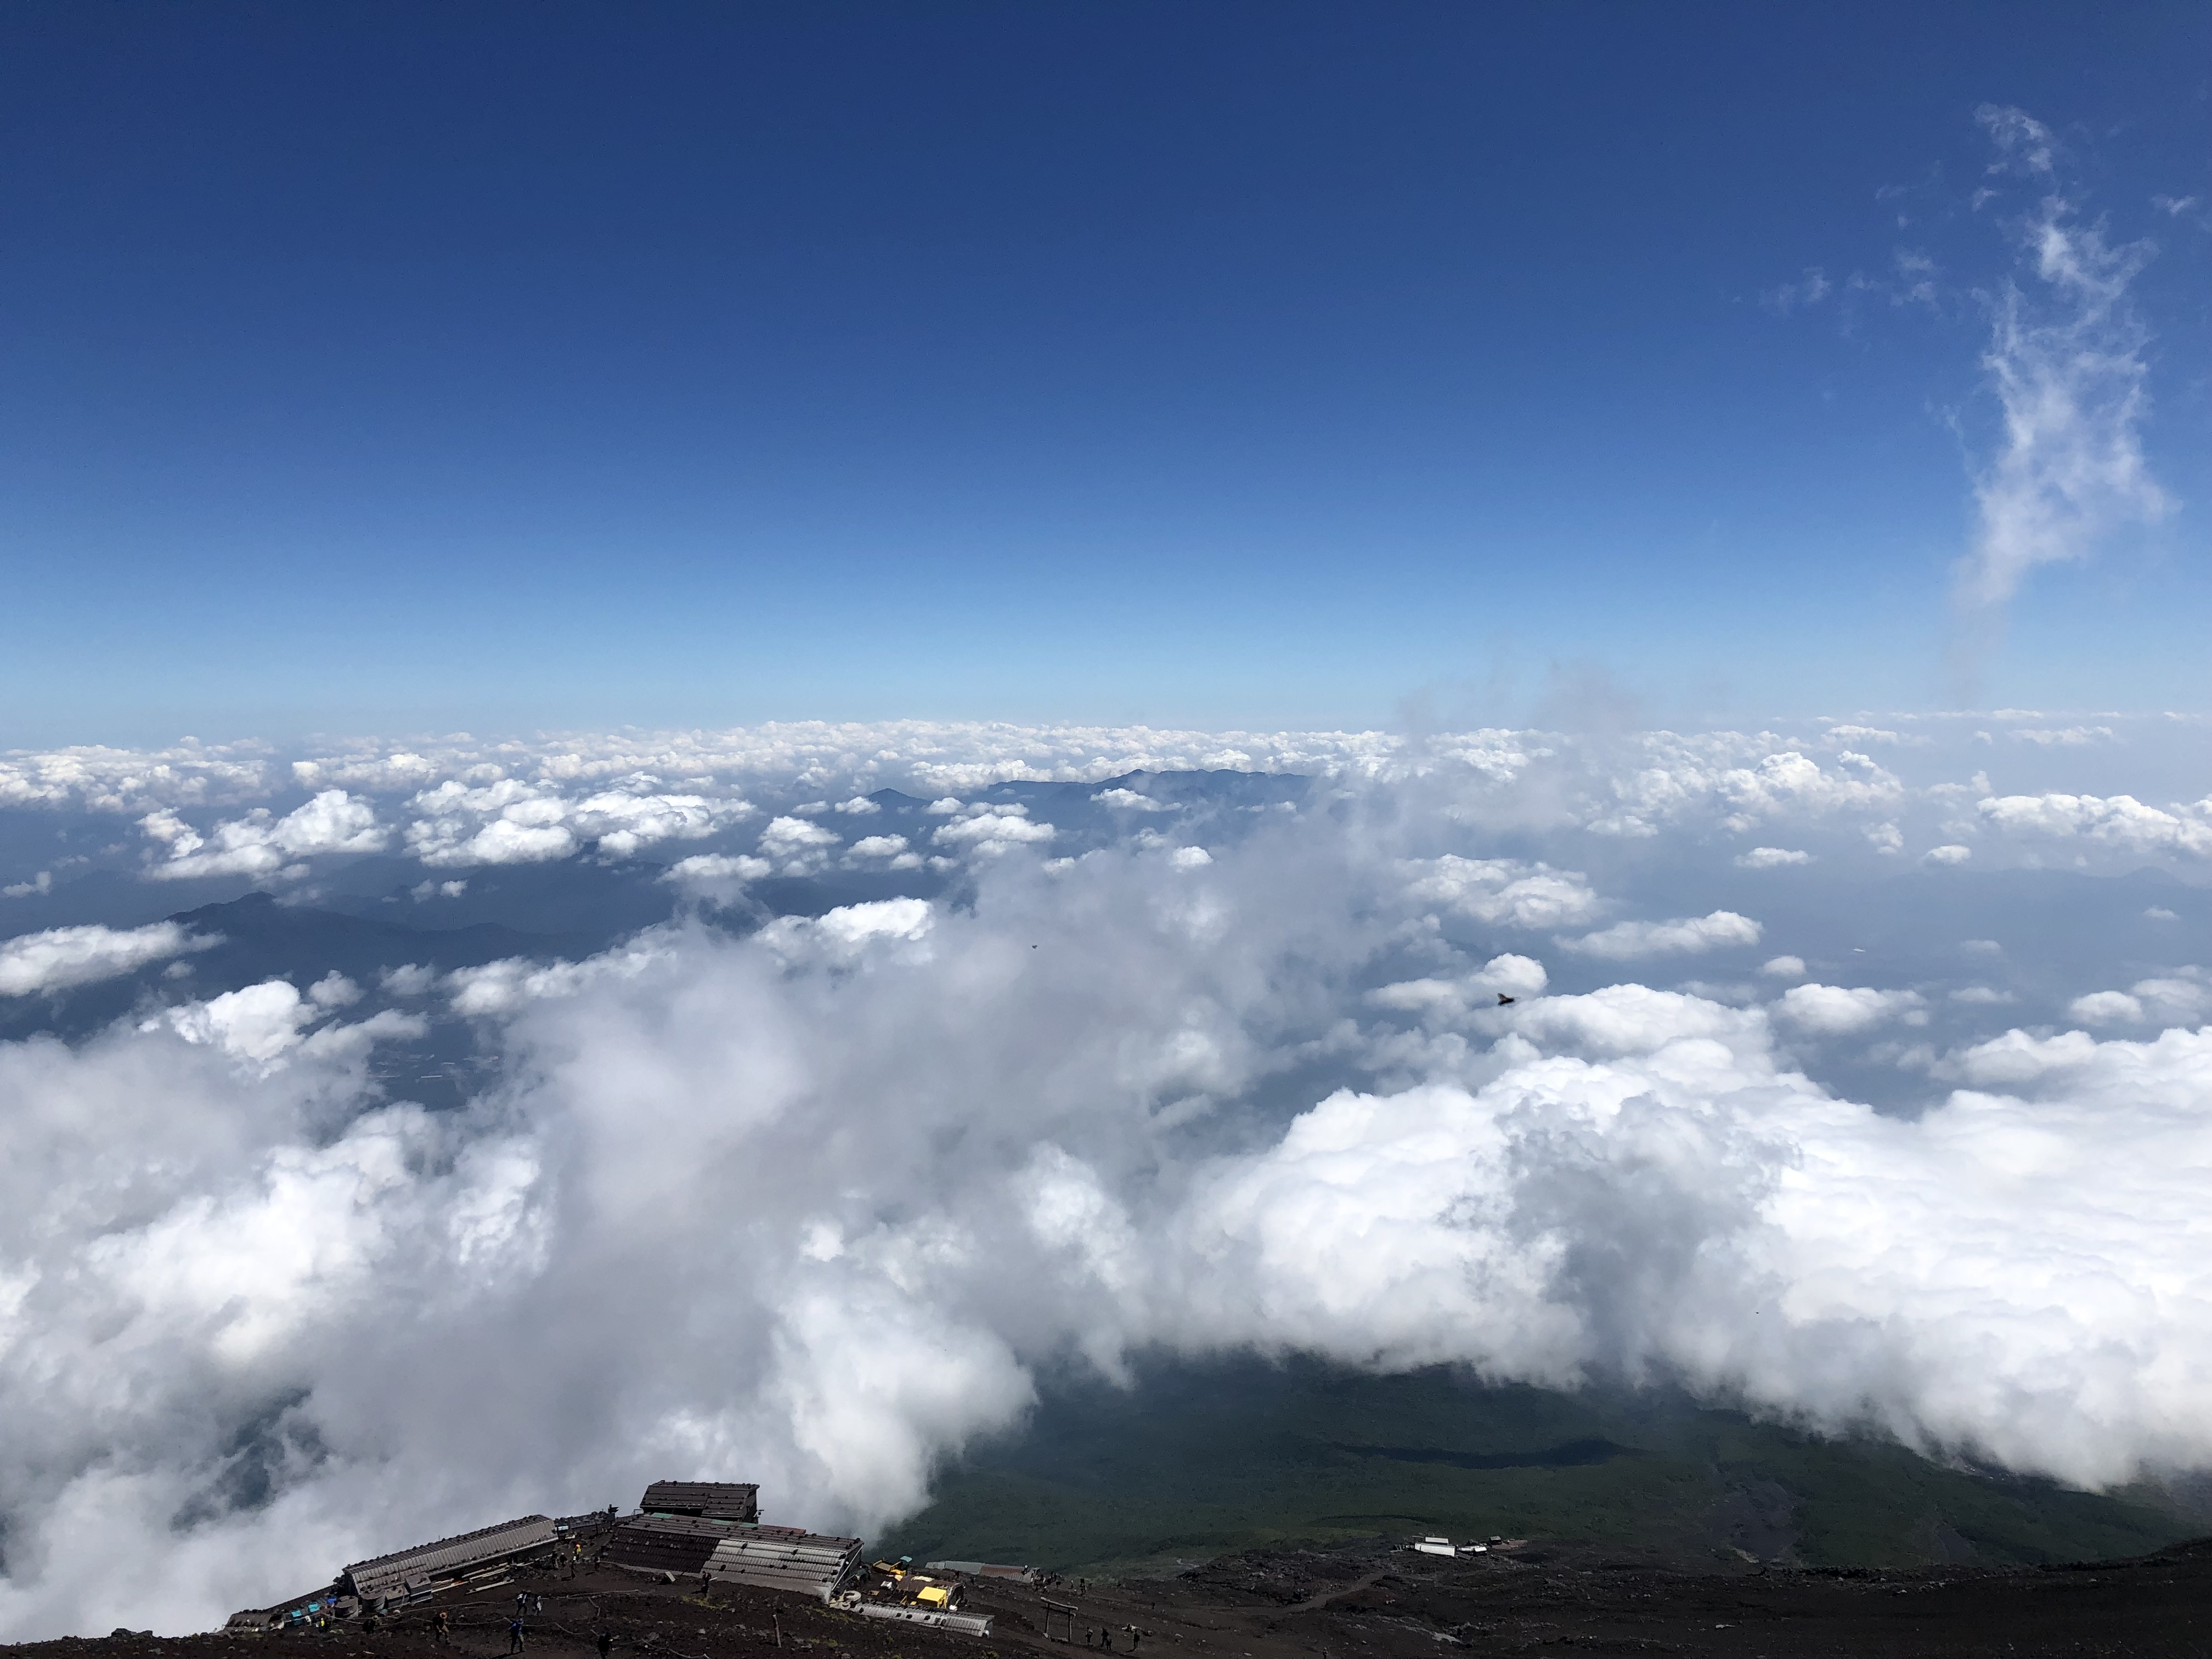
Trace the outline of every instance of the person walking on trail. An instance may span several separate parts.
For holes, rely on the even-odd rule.
[[[441,1647],[450,1644],[450,1620],[448,1612],[441,1609],[435,1613],[432,1624],[434,1644]]]
[[[610,1632],[603,1630],[597,1636],[595,1644],[599,1659],[608,1659],[613,1644],[613,1638]]]
[[[510,1643],[508,1651],[509,1655],[519,1654],[524,1650],[526,1644],[525,1627],[522,1617],[519,1614],[510,1621],[508,1630]]]

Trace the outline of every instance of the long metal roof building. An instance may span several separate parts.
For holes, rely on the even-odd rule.
[[[348,1565],[343,1575],[356,1596],[369,1601],[453,1579],[482,1566],[551,1545],[556,1537],[553,1521],[544,1515],[533,1515]]]

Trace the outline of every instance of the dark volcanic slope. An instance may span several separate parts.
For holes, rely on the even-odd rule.
[[[784,1649],[865,1659],[1003,1659],[1006,1653],[1106,1645],[1122,1654],[1241,1659],[1428,1659],[1452,1647],[1495,1653],[1559,1650],[1741,1656],[2199,1656],[2212,1652],[2212,1539],[2125,1562],[2017,1569],[1784,1570],[1687,1572],[1575,1547],[1537,1543],[1457,1561],[1411,1554],[1398,1540],[1227,1557],[1171,1579],[976,1589],[967,1610],[994,1613],[997,1628],[985,1641],[868,1621],[798,1598],[722,1588],[703,1601],[689,1584],[664,1586],[611,1571],[538,1578],[440,1602],[454,1624],[450,1645],[438,1645],[424,1608],[370,1632],[356,1626],[268,1637],[70,1638],[10,1649],[30,1659],[485,1659],[505,1653],[515,1588],[544,1594],[547,1614],[530,1620],[529,1652],[557,1659],[586,1659],[603,1629],[623,1659],[732,1659]],[[1073,1607],[1073,1643],[1043,1637],[1046,1598]],[[1055,1638],[1072,1621],[1054,1616]]]
[[[1298,1358],[1275,1364],[1249,1358],[1202,1364],[1146,1363],[1134,1388],[1047,1378],[1040,1407],[1017,1433],[975,1445],[939,1479],[935,1501],[887,1541],[918,1559],[1020,1560],[1064,1571],[1152,1571],[1229,1551],[1419,1533],[1630,1540],[1696,1568],[1750,1554],[1777,1563],[1823,1566],[2013,1565],[2137,1556],[2203,1532],[2206,1523],[2154,1493],[2104,1495],[2068,1491],[2051,1483],[1938,1465],[1895,1445],[1813,1437],[1659,1390],[1559,1392],[1479,1383],[1445,1367],[1380,1378]]]

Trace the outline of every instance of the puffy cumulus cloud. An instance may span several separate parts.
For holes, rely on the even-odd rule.
[[[761,857],[781,867],[785,873],[796,876],[811,873],[823,866],[830,851],[842,845],[842,838],[836,831],[802,817],[783,815],[772,819],[759,836],[758,849]]]
[[[273,981],[69,1049],[47,1041],[0,1048],[9,1095],[0,1228],[13,1306],[0,1373],[11,1547],[0,1615],[18,1633],[110,1621],[193,1624],[442,1519],[453,1498],[572,1508],[659,1466],[743,1459],[793,1517],[871,1528],[922,1502],[935,1461],[1020,1413],[1037,1364],[1075,1353],[1112,1370],[1136,1347],[1299,1349],[1380,1367],[1451,1360],[1542,1382],[1658,1371],[1815,1422],[1879,1421],[1908,1439],[2097,1481],[2212,1449],[2200,1370],[2210,1272],[2184,1239],[2206,1165],[2203,1044],[2022,1046],[2002,1095],[1965,1093],[1914,1124],[1829,1097],[1777,1057],[1765,1012],[1633,985],[1482,1009],[1481,993],[1544,988],[1541,964],[1509,953],[1426,988],[1405,981],[1364,999],[1377,1018],[1411,1012],[1489,1041],[1483,1075],[1336,1092],[1256,1137],[1207,1135],[1206,1105],[1247,1091],[1345,1018],[1340,985],[1393,939],[1408,904],[1394,867],[1279,841],[1217,858],[1203,896],[1170,881],[1146,855],[1100,854],[1052,874],[1017,861],[986,870],[970,910],[899,899],[780,922],[746,940],[672,927],[584,963],[495,963],[445,981],[507,1059],[501,1082],[443,1118],[379,1097],[362,1062],[375,1033],[331,1019],[348,988],[306,995]],[[94,1530],[151,1564],[143,1576],[86,1571],[73,1549]]]
[[[1541,963],[1526,956],[1509,953],[1495,957],[1474,972],[1449,978],[1429,977],[1391,983],[1366,993],[1365,1001],[1371,1006],[1411,1013],[1431,1021],[1451,1024],[1462,1021],[1472,1010],[1499,1007],[1501,998],[1516,1000],[1540,995],[1548,985],[1548,975]]]
[[[1702,952],[1722,948],[1757,945],[1764,933],[1760,923],[1732,911],[1717,910],[1704,916],[1659,921],[1625,921],[1573,939],[1561,939],[1562,947],[1581,954],[1620,962],[1657,956]]]
[[[1595,919],[1602,904],[1583,873],[1553,869],[1544,864],[1504,859],[1472,859],[1449,854],[1430,860],[1408,862],[1401,867],[1411,880],[1407,891],[1413,900],[1481,922],[1532,929],[1577,925]]]
[[[271,757],[265,746],[253,744],[210,747],[189,738],[173,748],[145,751],[86,745],[46,752],[15,750],[0,754],[0,805],[68,808],[137,815],[150,809],[233,801],[267,793],[272,787]]]
[[[1020,846],[1036,846],[1052,841],[1058,832],[1053,824],[1030,820],[1025,807],[1016,804],[995,807],[971,806],[963,808],[954,819],[937,829],[930,837],[935,845],[967,851],[978,857],[997,857]]]
[[[599,790],[573,799],[557,787],[503,777],[473,787],[454,778],[416,793],[408,803],[416,816],[404,831],[407,848],[423,864],[435,867],[539,862],[564,858],[591,844],[610,857],[627,857],[657,842],[703,838],[757,811],[742,798],[711,799],[697,793],[674,793],[653,788],[659,780],[641,775],[623,781],[630,787]]]
[[[2048,834],[2007,828],[2024,800],[2107,802],[2105,828],[2077,827],[2073,855],[2199,860],[2212,807],[2146,808],[2137,798],[2081,794],[2099,748],[2154,757],[2203,734],[2203,720],[1999,711],[2008,731],[2113,732],[2110,744],[2018,741],[2013,761],[2049,780],[1986,817],[1973,802],[1998,798],[1979,770],[1990,735],[1961,717],[1902,715],[1820,724],[1814,731],[1607,733],[1482,731],[1405,738],[1387,734],[1166,734],[1129,729],[915,725],[765,726],[725,732],[568,734],[523,742],[418,738],[289,757],[258,745],[0,756],[0,809],[132,811],[162,842],[160,873],[232,873],[269,881],[306,871],[319,857],[374,848],[380,838],[435,870],[592,855],[616,860],[720,836],[766,816],[840,824],[868,818],[881,790],[899,790],[948,821],[1023,816],[986,793],[1006,779],[1098,785],[1083,821],[1060,823],[1057,848],[1218,808],[1194,798],[1165,803],[1120,780],[1133,771],[1234,767],[1310,775],[1311,801],[1364,817],[1434,812],[1470,832],[1462,843],[1407,851],[1566,870],[1740,836],[1747,868],[1797,852],[1826,867],[1919,848],[1969,846],[1984,868],[2048,860]],[[933,851],[958,860],[1003,852],[1042,833],[1001,824],[1000,835],[965,830]],[[35,879],[33,866],[8,872],[9,890]],[[750,851],[715,838],[701,854]]]
[[[730,887],[770,875],[775,866],[768,859],[750,855],[695,854],[676,861],[664,872],[663,880],[696,887]]]
[[[1825,1036],[1852,1035],[1893,1019],[1924,1024],[1925,999],[1910,990],[1887,990],[1862,987],[1848,988],[1812,983],[1794,987],[1775,1002],[1775,1012],[1790,1024],[1807,1032]]]
[[[2190,965],[2166,975],[2139,980],[2126,992],[2111,990],[2088,994],[2075,999],[2067,1008],[2070,1018],[2089,1024],[2150,1024],[2163,1026],[2196,1026],[2212,1018],[2212,975]]]
[[[265,807],[256,807],[240,818],[218,823],[204,836],[182,821],[173,810],[162,808],[139,821],[145,836],[166,848],[167,858],[149,865],[149,873],[163,879],[237,875],[263,878],[305,868],[298,861],[320,854],[373,853],[382,849],[389,837],[371,805],[334,789],[325,791],[280,818]]]
[[[732,934],[688,918],[580,960],[390,969],[380,988],[408,1009],[355,1018],[356,986],[316,972],[134,1016],[84,1040],[0,1042],[0,1518],[8,1534],[0,1632],[200,1626],[352,1559],[496,1513],[582,1509],[672,1468],[744,1468],[780,1516],[870,1533],[921,1503],[941,1461],[1019,1419],[1041,1367],[1076,1362],[1117,1376],[1134,1352],[1302,1351],[1379,1368],[1452,1360],[1498,1378],[1661,1377],[1815,1428],[1881,1427],[1910,1444],[2094,1485],[2212,1462],[2212,1273],[2197,1218],[2212,1163],[2212,1033],[2147,1023],[2204,981],[2180,967],[2130,984],[2140,1026],[1931,1029],[1925,1110],[1899,1116],[1836,1096],[1808,1074],[1827,1031],[1992,1018],[1996,1006],[1863,988],[1797,984],[1773,1001],[1639,984],[1613,958],[1550,943],[1605,920],[1584,866],[1652,915],[1691,909],[1692,878],[1733,884],[1722,822],[1747,799],[1720,781],[1800,745],[1745,737],[1636,739],[1603,762],[1559,743],[1434,742],[1391,777],[1340,773],[1314,811],[1258,814],[1183,871],[1168,840],[975,860],[954,902],[892,897]],[[471,761],[527,776],[408,776],[406,799],[456,786],[450,852],[497,823],[570,833],[591,795],[736,797],[631,750],[540,749]],[[466,1018],[485,1065],[457,1109],[422,1110],[376,1045],[422,1030],[428,1010]],[[1912,820],[1864,769],[1814,769],[1871,793],[1776,807],[1827,835],[1806,884],[1848,881],[1867,824]],[[947,778],[945,812],[889,820],[956,854],[1043,827]],[[1618,780],[1664,763],[1695,783],[1645,836],[1612,835]],[[1747,946],[1757,925],[1717,911],[1595,936]],[[710,845],[672,866],[672,878],[741,881],[767,872]],[[816,755],[764,802],[853,798]],[[824,823],[788,812],[792,858],[831,856]],[[2014,972],[2014,951],[1942,952],[1982,979]],[[1984,789],[1934,798],[1929,811],[1972,814]],[[1765,964],[1775,990],[1807,972],[1794,955]],[[1798,921],[1778,944],[1830,960]],[[1944,939],[1997,924],[1944,912]]]
[[[1904,781],[1862,752],[1847,749],[1824,758],[1808,755],[1802,746],[1770,734],[1714,733],[1695,738],[1662,732],[1646,734],[1592,783],[1589,804],[1581,810],[1588,828],[1601,834],[1631,838],[1652,837],[1672,827],[1717,824],[1732,834],[1747,834],[1772,823],[1808,825],[1890,817],[1909,797]]]
[[[1737,867],[1757,870],[1770,869],[1802,866],[1812,862],[1812,855],[1805,851],[1767,847],[1755,847],[1734,859]]]
[[[0,996],[26,996],[122,975],[147,964],[221,944],[220,935],[195,933],[176,922],[167,921],[125,931],[94,924],[52,928],[0,941]]]
[[[905,836],[897,835],[878,835],[860,838],[848,849],[849,857],[863,860],[890,860],[896,863],[903,860],[908,867],[919,864],[920,857],[910,853],[908,842]]]
[[[2212,798],[2161,810],[2124,794],[2108,797],[2053,793],[1985,798],[1976,804],[1983,822],[1995,832],[2030,845],[2057,844],[2070,852],[2085,848],[2130,855],[2181,854],[2193,860],[2212,856]]]

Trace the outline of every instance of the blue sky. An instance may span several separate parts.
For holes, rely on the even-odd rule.
[[[0,743],[906,716],[1346,726],[1527,718],[1560,678],[1607,676],[1656,720],[1984,702],[2075,708],[2206,707],[2212,589],[2204,532],[2212,27],[2200,8],[1434,6],[16,6],[0,20],[3,382],[0,382]],[[2052,192],[2110,246],[2155,242],[2123,300],[2147,404],[2127,430],[2166,507],[2085,532],[2081,562],[2033,570],[1960,677],[1951,573],[1976,534],[1975,481],[1999,452],[1989,300],[2021,273],[2020,224]],[[2000,173],[1984,105],[2025,110],[2054,137],[2051,169]]]

